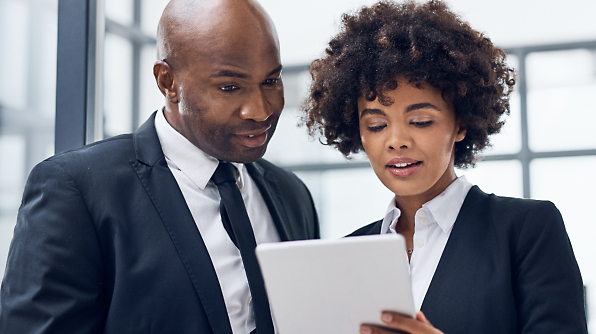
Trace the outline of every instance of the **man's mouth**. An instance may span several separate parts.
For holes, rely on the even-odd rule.
[[[270,127],[259,130],[242,133],[237,135],[240,140],[242,145],[251,148],[255,148],[263,146],[266,143],[268,134],[267,133]]]

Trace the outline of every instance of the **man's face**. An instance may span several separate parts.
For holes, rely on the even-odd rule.
[[[173,67],[179,91],[179,103],[170,122],[177,130],[202,151],[220,160],[245,163],[254,161],[262,157],[275,129],[284,104],[283,85],[281,78],[281,65],[278,47],[273,35],[261,26],[245,28],[218,29],[205,38],[184,50],[184,63],[178,68]]]

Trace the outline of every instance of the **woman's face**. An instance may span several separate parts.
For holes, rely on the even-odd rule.
[[[384,93],[395,102],[389,106],[382,105],[378,100],[368,101],[362,96],[358,101],[359,125],[362,143],[374,171],[383,184],[396,194],[396,198],[405,197],[415,197],[425,203],[441,193],[456,177],[454,170],[454,143],[463,140],[466,132],[456,119],[452,103],[443,99],[441,91],[427,84],[418,89],[403,78],[398,78],[398,87],[394,90]]]

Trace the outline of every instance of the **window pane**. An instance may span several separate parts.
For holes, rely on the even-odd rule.
[[[0,63],[4,64],[0,78],[0,162],[0,206],[0,278],[4,274],[6,259],[26,178],[33,166],[53,153],[55,109],[57,32],[57,0],[0,0],[0,45],[5,47],[0,54]]]
[[[139,122],[141,124],[156,110],[164,106],[164,97],[158,89],[153,73],[153,65],[156,59],[156,49],[155,45],[148,45],[142,48],[141,54],[140,81]]]
[[[329,146],[320,144],[318,137],[309,138],[306,127],[299,126],[303,112],[298,109],[304,101],[310,86],[310,75],[307,70],[298,72],[283,73],[284,88],[285,94],[285,106],[281,116],[273,139],[270,143],[266,154],[266,158],[281,165],[292,165],[330,163],[349,163],[340,152]],[[367,160],[364,154],[357,154],[349,162],[359,162]],[[287,149],[292,146],[291,150]]]
[[[105,39],[104,92],[104,136],[108,137],[124,133],[128,133],[132,131],[132,44],[128,40],[113,34],[106,33]]]
[[[488,155],[507,154],[514,154],[519,152],[521,148],[521,119],[520,98],[518,93],[512,93],[510,99],[510,115],[506,115],[502,118],[505,122],[505,123],[500,132],[490,137],[491,146],[485,150],[484,154]]]
[[[587,289],[589,318],[593,324],[596,317],[596,260],[596,248],[594,244],[594,237],[596,233],[596,220],[593,209],[595,197],[592,192],[596,187],[596,156],[585,156],[587,157],[535,159],[530,166],[531,170],[531,184],[532,198],[547,199],[555,203],[561,212],[581,271],[584,283]]]
[[[530,90],[593,83],[595,73],[595,57],[593,51],[584,49],[571,50],[530,53],[526,59],[527,85]]]
[[[30,21],[30,10],[27,2],[17,1],[0,1],[0,41],[3,46],[11,46],[5,49],[10,51],[0,52],[0,62],[4,64],[0,78],[0,105],[16,109],[22,109],[26,107],[27,103],[27,81],[29,68],[27,63],[29,51]]]
[[[330,163],[347,163],[347,161],[339,151],[329,146],[321,144],[318,139],[309,138],[306,128],[298,125],[302,112],[292,108],[284,108],[276,129],[274,136],[269,145],[265,157],[272,162],[282,165],[296,165],[307,164]],[[365,155],[359,155],[351,161],[366,161]]]
[[[530,148],[535,151],[550,151],[588,149],[596,148],[596,138],[593,134],[593,125],[596,121],[596,52],[579,48],[578,50],[533,53],[527,56],[528,110],[529,138]]]
[[[596,81],[594,84],[568,87],[542,89],[530,91],[528,95],[528,110],[529,140],[530,148],[535,151],[548,151],[590,149],[596,148],[596,137],[594,133],[594,124],[596,124]]]
[[[479,186],[480,189],[487,193],[493,193],[500,196],[519,197],[523,197],[522,167],[520,161],[516,160],[508,160],[504,161],[483,161],[479,163],[473,168],[469,168],[466,170],[456,170],[458,175],[465,175],[468,181]]]
[[[156,34],[157,26],[162,13],[167,4],[170,0],[141,0],[141,27],[144,33],[151,36],[155,36]]]
[[[378,179],[371,168],[359,168],[347,170],[339,170],[324,172],[297,173],[306,184],[313,195],[320,219],[321,231],[322,238],[339,238],[348,234],[359,228],[382,218],[393,195]]]
[[[105,0],[105,14],[106,18],[116,21],[124,25],[132,25],[134,21],[134,4],[133,0]]]

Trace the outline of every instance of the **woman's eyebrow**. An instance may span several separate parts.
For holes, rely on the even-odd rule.
[[[420,109],[429,108],[437,110],[437,111],[441,111],[441,109],[434,105],[430,103],[416,103],[418,104],[413,104],[408,106],[405,111],[406,113],[409,112]]]
[[[361,112],[360,117],[360,118],[364,117],[366,115],[380,115],[384,116],[386,115],[385,112],[379,109],[365,109]]]

